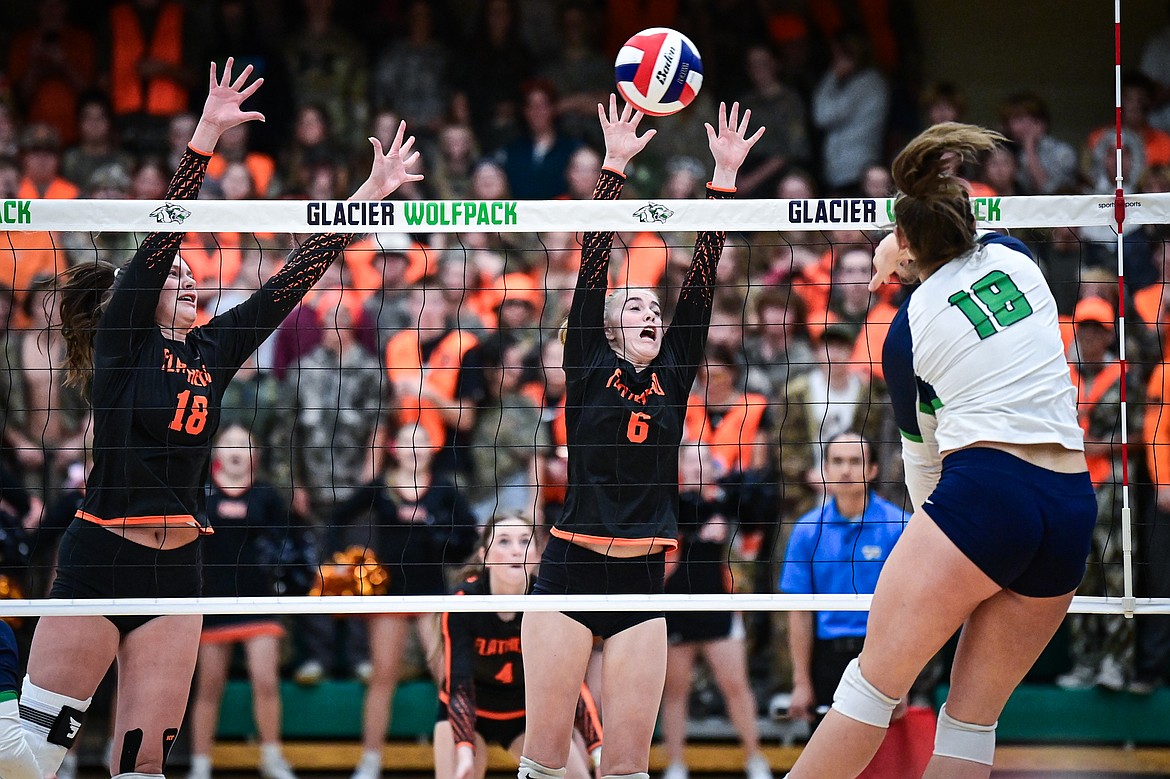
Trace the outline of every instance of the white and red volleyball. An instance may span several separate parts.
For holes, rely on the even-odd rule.
[[[633,35],[620,49],[614,66],[618,91],[627,102],[647,115],[664,116],[676,113],[692,102],[702,85],[703,75],[701,58],[692,41],[678,31],[667,28],[650,28]]]

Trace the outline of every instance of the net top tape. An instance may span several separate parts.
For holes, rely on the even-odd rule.
[[[749,232],[889,229],[893,222],[893,198],[840,198],[809,200],[750,199],[741,200],[497,201],[286,201],[0,200],[0,230],[43,231],[364,233],[575,232],[604,230],[665,232],[707,230],[729,230]],[[1115,225],[1113,195],[1075,195],[1071,196],[986,197],[972,198],[972,208],[981,229]],[[1142,194],[1126,199],[1127,224],[1170,224],[1170,194]]]
[[[55,615],[259,614],[368,614],[461,612],[611,611],[634,612],[650,610],[661,611],[868,611],[873,596],[841,594],[800,595],[760,593],[756,594],[673,595],[566,595],[562,596],[500,595],[366,596],[218,598],[192,598],[56,599],[0,600],[0,617]],[[1070,606],[1069,613],[1123,614],[1125,609],[1121,598],[1076,596]],[[1135,613],[1170,613],[1170,600],[1141,598],[1136,600]]]

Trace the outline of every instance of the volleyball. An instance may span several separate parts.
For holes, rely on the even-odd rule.
[[[634,35],[624,44],[618,53],[615,65],[617,88],[624,99],[635,108],[648,115],[663,116],[674,114],[691,103],[701,87],[703,78],[702,62],[697,49],[691,40],[676,30],[665,28],[649,28]]]

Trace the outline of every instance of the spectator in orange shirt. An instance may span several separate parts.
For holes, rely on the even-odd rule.
[[[1153,100],[1155,85],[1149,77],[1140,73],[1129,73],[1122,80],[1122,124],[1124,129],[1140,136],[1145,146],[1145,161],[1147,165],[1152,166],[1170,163],[1170,134],[1154,127],[1149,123],[1149,116]],[[1089,150],[1095,149],[1100,138],[1106,135],[1112,138],[1114,132],[1113,125],[1111,124],[1095,129],[1089,136],[1086,145]]]
[[[15,293],[17,315],[14,324],[22,327],[28,324],[28,318],[21,308],[27,297],[33,279],[39,276],[52,276],[63,270],[67,263],[67,252],[57,249],[62,243],[59,237],[44,231],[13,231],[5,234],[0,250],[0,282],[11,286]],[[22,136],[21,178],[16,195],[20,199],[69,199],[79,197],[79,188],[59,176],[60,156],[60,138],[54,126],[42,123],[29,125]]]
[[[22,162],[22,178],[17,197],[24,199],[70,199],[78,197],[80,193],[78,187],[60,175],[61,157],[61,146],[60,135],[53,126],[45,123],[35,123],[26,128],[21,140]]]

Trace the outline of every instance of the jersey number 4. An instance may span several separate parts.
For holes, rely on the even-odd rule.
[[[1024,294],[1006,273],[997,270],[991,272],[973,284],[970,291],[962,290],[950,296],[948,302],[959,309],[975,328],[977,334],[981,340],[1029,316],[1033,311]]]
[[[179,432],[183,431],[192,435],[197,435],[203,430],[207,423],[208,405],[208,399],[201,395],[192,395],[191,390],[184,390],[178,394],[175,414],[168,427],[172,430]]]
[[[507,662],[502,668],[494,677],[498,681],[503,684],[512,684],[514,681],[514,677],[513,662]]]

